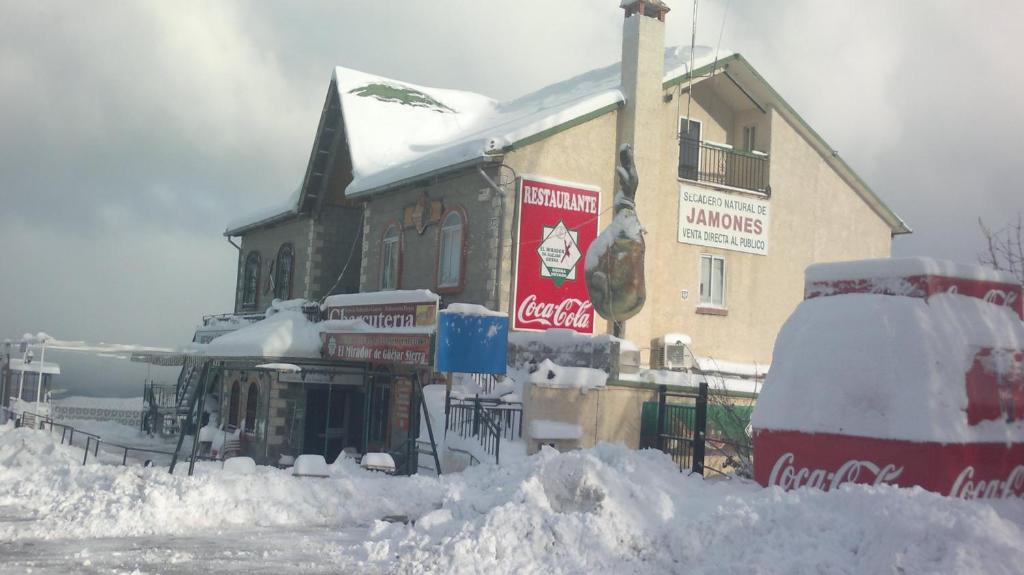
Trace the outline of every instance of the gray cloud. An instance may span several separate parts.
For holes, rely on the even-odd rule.
[[[616,0],[379,2],[215,3],[64,2],[0,0],[0,243],[4,246],[0,279],[0,329],[5,336],[44,329],[62,338],[172,345],[188,339],[201,314],[231,309],[237,255],[219,235],[228,219],[285,197],[301,178],[333,66],[342,65],[427,85],[467,89],[506,99],[619,58],[621,15]],[[980,244],[976,216],[998,224],[1024,206],[1017,178],[1017,141],[1024,128],[1024,111],[1015,102],[1024,88],[1024,73],[1014,57],[1024,34],[1024,5],[1010,2],[987,3],[984,10],[969,2],[797,1],[783,3],[734,0],[701,3],[697,43],[715,45],[728,3],[723,46],[742,53],[917,232],[896,241],[895,252],[973,261]],[[689,44],[691,3],[675,1],[668,22],[668,43]],[[99,387],[110,369],[91,364],[78,373],[67,369],[65,379]],[[137,371],[125,376],[136,390]]]

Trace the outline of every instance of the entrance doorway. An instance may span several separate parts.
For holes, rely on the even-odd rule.
[[[364,390],[360,387],[324,384],[305,384],[306,408],[303,453],[322,454],[327,462],[333,462],[345,448],[361,449],[362,444],[364,401]]]

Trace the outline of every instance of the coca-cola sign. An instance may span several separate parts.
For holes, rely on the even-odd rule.
[[[754,478],[763,485],[792,489],[804,487],[832,490],[845,483],[857,483],[874,485],[889,484],[906,487],[917,486],[946,495],[967,499],[1024,497],[1024,443],[959,443],[922,442],[794,431],[755,430]]]
[[[993,304],[1007,307],[1013,310],[1024,320],[1024,297],[1022,297],[1022,287],[1018,284],[936,275],[918,274],[895,278],[890,277],[876,278],[869,277],[807,282],[805,286],[805,299],[857,293],[867,293],[922,298],[945,293],[977,298]]]
[[[561,328],[589,334],[595,332],[594,312],[584,279],[584,255],[597,235],[600,206],[600,191],[594,187],[526,176],[521,179],[519,193],[519,218],[513,323],[513,330],[541,330]]]

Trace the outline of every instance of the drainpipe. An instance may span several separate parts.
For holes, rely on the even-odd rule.
[[[232,236],[226,236],[228,241],[238,252],[238,258],[236,266],[236,299],[234,309],[233,311],[237,312],[239,308],[239,297],[238,290],[239,282],[241,278],[242,268],[241,269],[242,262],[241,258],[242,252],[241,245],[234,243]]]
[[[486,172],[481,165],[477,165],[477,170],[480,175],[492,190],[496,192],[500,200],[498,223],[498,237],[496,257],[496,265],[494,281],[495,282],[493,298],[496,306],[500,309],[500,290],[503,246],[505,202],[506,198],[506,193]],[[502,162],[497,164],[500,172],[500,168],[508,168],[513,174],[513,181],[515,178],[515,170]]]

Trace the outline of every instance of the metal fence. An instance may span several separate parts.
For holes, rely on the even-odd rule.
[[[495,463],[499,462],[500,444],[502,440],[518,440],[522,433],[522,403],[508,403],[497,400],[474,397],[470,399],[449,399],[446,412],[446,430],[465,438],[476,437],[487,454],[495,457]]]
[[[60,444],[82,448],[84,453],[82,462],[83,466],[90,460],[90,452],[92,459],[97,461],[101,460],[101,455],[114,456],[113,458],[107,457],[106,463],[119,460],[121,465],[129,465],[129,454],[138,454],[146,458],[140,463],[147,463],[152,460],[151,456],[165,456],[169,458],[173,456],[173,452],[125,445],[104,440],[98,435],[78,429],[72,426],[56,422],[51,418],[30,412],[16,414],[5,408],[0,419],[5,418],[14,419],[16,427],[26,427],[38,430],[47,431],[53,435],[58,429],[61,433]],[[199,459],[211,460],[207,456]]]
[[[682,470],[704,474],[704,465],[707,419],[708,385],[703,381],[695,391],[683,389],[671,389],[663,384],[658,387],[659,398],[657,403],[646,403],[643,408],[640,448],[656,448],[669,454]]]
[[[769,194],[769,156],[758,153],[734,150],[730,148],[717,146],[691,138],[681,138],[680,143],[680,151],[678,176],[684,179],[710,183]]]

